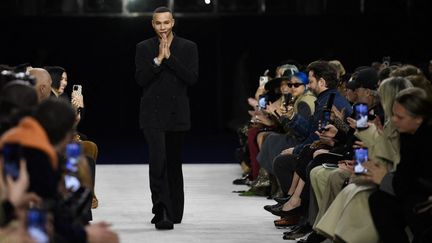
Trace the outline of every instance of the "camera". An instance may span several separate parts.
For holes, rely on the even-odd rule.
[[[356,148],[354,151],[355,166],[354,169],[355,174],[359,174],[358,175],[366,173],[368,171],[363,167],[363,163],[367,161],[368,159],[368,149],[366,148]]]
[[[359,103],[355,105],[356,126],[359,130],[368,128],[368,108],[367,104],[361,103]]]
[[[5,143],[2,150],[4,161],[4,174],[7,175],[11,176],[14,181],[18,178],[20,169],[20,162],[22,155],[21,147],[19,144]]]
[[[9,70],[2,70],[0,74],[0,89],[5,85],[10,82],[15,81],[17,80],[22,81],[32,86],[33,86],[36,84],[36,80],[34,77],[23,72],[16,72]]]
[[[386,67],[390,66],[391,61],[391,57],[389,56],[384,56],[382,59],[382,64],[386,66]]]

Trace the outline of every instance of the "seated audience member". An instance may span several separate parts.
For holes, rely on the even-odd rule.
[[[63,165],[59,161],[58,156],[64,153],[65,146],[71,141],[75,119],[75,113],[69,104],[63,101],[48,99],[40,104],[37,108],[33,117],[24,117],[17,126],[7,131],[0,139],[0,147],[7,143],[17,143],[21,145],[23,157],[27,160],[27,167],[30,177],[30,182],[29,191],[34,192],[43,199],[45,207],[53,213],[54,219],[54,232],[55,242],[118,242],[118,236],[107,228],[107,224],[103,223],[94,224],[85,226],[81,222],[78,215],[74,215],[71,207],[64,203],[65,198],[58,191]]]
[[[368,171],[365,177],[375,184],[379,185],[379,190],[375,191],[369,198],[369,205],[373,220],[382,242],[410,242],[406,230],[407,226],[413,234],[413,242],[426,242],[430,241],[432,222],[432,215],[427,212],[420,212],[415,210],[418,204],[428,200],[431,195],[431,190],[425,187],[423,181],[432,182],[432,163],[427,155],[430,150],[429,141],[432,134],[432,103],[427,97],[425,91],[419,88],[409,88],[399,93],[396,98],[393,108],[392,122],[401,134],[400,161],[395,172],[388,172],[386,168],[377,164],[373,161],[368,162],[366,166]]]
[[[276,215],[289,217],[302,215],[304,206],[308,201],[306,197],[301,198],[300,195],[305,184],[306,178],[297,176],[292,177],[292,181],[287,181],[284,179],[287,175],[292,174],[304,163],[311,161],[313,152],[319,148],[310,145],[315,141],[319,141],[319,136],[315,133],[319,128],[323,120],[323,111],[327,105],[330,94],[334,94],[334,101],[333,105],[339,110],[345,110],[345,117],[351,115],[352,109],[347,100],[336,90],[337,80],[336,70],[326,61],[316,61],[309,64],[307,69],[309,76],[309,82],[308,87],[317,97],[314,114],[308,119],[299,116],[295,116],[289,121],[289,125],[296,135],[304,137],[301,144],[286,149],[278,156],[274,159],[274,171],[282,187],[289,188],[288,192],[291,196],[288,200],[284,202],[282,207],[276,209],[270,212]],[[308,193],[302,193],[305,195]]]
[[[51,86],[52,80],[50,75],[45,69],[39,68],[32,68],[29,72],[29,74],[35,77],[36,81],[35,88],[38,96],[39,102],[41,102],[49,97],[51,92]]]
[[[286,87],[281,90],[280,85],[272,86],[270,91],[268,85],[266,85],[272,81],[270,81],[259,86],[255,94],[255,99],[251,98],[248,99],[249,104],[255,109],[249,112],[252,117],[252,125],[248,132],[248,145],[250,156],[253,181],[249,190],[239,195],[248,196],[254,195],[267,196],[272,193],[271,192],[270,174],[262,167],[261,169],[257,160],[257,155],[266,136],[272,131],[278,129],[278,124],[277,119],[266,112],[264,108],[259,108],[259,100],[261,95],[265,95],[267,102],[275,102],[279,103],[281,101],[277,101],[283,92],[287,93],[288,91]],[[296,66],[289,64],[284,64],[286,65],[279,66],[276,71],[277,75],[274,79],[279,79],[279,74],[287,72],[291,74],[299,70]]]
[[[315,230],[331,239],[341,239],[347,242],[377,242],[378,238],[377,234],[372,224],[368,211],[367,200],[370,194],[375,190],[375,186],[358,179],[362,177],[354,176],[353,163],[350,174],[352,183],[348,184],[342,191],[342,183],[335,183],[338,181],[329,176],[327,182],[315,187],[314,192],[324,191],[323,199],[318,201],[319,211],[315,221]],[[363,146],[368,148],[369,158],[375,158],[383,166],[390,170],[394,169],[399,160],[399,133],[393,125],[390,120],[392,116],[392,106],[396,96],[400,91],[413,86],[410,82],[403,78],[398,77],[385,79],[379,88],[379,92],[385,117],[384,127],[381,127],[381,123],[368,122],[368,128],[360,130],[356,129],[354,135],[362,141]],[[327,172],[325,168],[317,168],[311,171],[311,180],[318,180],[316,172],[322,171],[320,175],[321,179],[325,174],[333,176],[342,168]],[[351,221],[352,218],[357,218],[355,222]],[[353,123],[352,128],[357,128]],[[355,228],[355,231],[349,232]]]
[[[28,115],[31,111],[32,108],[36,106],[38,102],[38,98],[35,89],[27,82],[19,80],[15,80],[7,83],[0,91],[0,136],[6,131],[10,128],[15,126],[23,116]]]
[[[26,226],[25,217],[15,217],[15,215],[26,215],[29,204],[38,205],[41,203],[41,199],[36,194],[27,192],[29,184],[29,176],[27,172],[26,162],[22,159],[19,163],[19,171],[16,178],[12,178],[11,174],[0,173],[0,242],[21,243],[34,242],[29,233]],[[0,156],[0,171],[4,171],[4,157]]]
[[[51,77],[52,81],[51,92],[51,96],[59,98],[63,98],[69,101],[69,98],[64,91],[68,83],[68,78],[66,70],[62,67],[58,66],[47,66],[43,67],[48,71]],[[86,138],[88,137],[78,131],[73,138],[83,146],[84,154],[88,157],[89,165],[91,170],[93,185],[95,184],[95,164],[97,159],[98,153],[98,149],[97,145],[93,142]],[[70,101],[72,105],[77,112],[77,126],[82,118],[84,112],[84,108],[83,95],[73,90]],[[95,194],[93,194],[92,209],[97,208],[98,204],[98,200]],[[91,219],[91,212],[89,212],[89,219]]]
[[[271,132],[265,139],[262,145],[259,153],[257,159],[261,167],[265,169],[272,175],[274,175],[273,166],[273,159],[277,156],[285,149],[296,145],[301,142],[300,138],[296,137],[294,130],[293,132],[287,124],[290,120],[286,118],[298,115],[308,119],[313,114],[315,107],[315,103],[316,98],[307,87],[308,79],[305,73],[301,72],[297,72],[286,76],[279,81],[281,88],[285,87],[291,92],[283,95],[285,101],[269,104],[266,109],[268,113],[279,119],[280,126],[283,128],[281,132]],[[284,197],[286,192],[285,188],[280,188],[281,195],[275,195],[272,197]],[[272,183],[272,187],[278,187],[279,182],[276,181]],[[269,84],[277,81],[271,80]]]
[[[65,93],[65,89],[68,83],[67,73],[66,73],[65,69],[59,66],[45,66],[44,69],[47,70],[50,75],[52,80],[51,89],[51,96],[60,97],[64,97],[65,99],[69,99],[69,98]]]

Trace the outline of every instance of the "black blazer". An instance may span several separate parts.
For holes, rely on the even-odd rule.
[[[139,115],[140,128],[152,128],[175,131],[181,131],[190,129],[190,113],[189,100],[187,96],[187,88],[198,81],[198,54],[197,45],[193,42],[174,35],[170,48],[170,58],[163,60],[160,66],[155,65],[153,59],[159,54],[159,39],[155,37],[145,40],[137,44],[135,60],[136,70],[135,77],[136,81],[142,88],[143,92],[140,104],[140,117]]]

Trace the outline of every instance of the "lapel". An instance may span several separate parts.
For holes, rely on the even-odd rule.
[[[179,41],[174,32],[173,33],[173,39],[170,46],[170,52],[175,53],[176,53],[176,51],[178,48],[179,43],[177,42]]]

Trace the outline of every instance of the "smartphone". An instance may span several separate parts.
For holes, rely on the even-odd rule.
[[[35,242],[40,243],[49,243],[50,240],[47,231],[47,215],[46,211],[43,210],[38,208],[30,208],[27,212],[26,222],[27,226],[27,230],[30,236]]]
[[[323,132],[326,126],[330,123],[332,106],[333,106],[335,95],[335,93],[331,93],[324,108],[323,108],[321,120],[319,128],[319,132]]]
[[[266,109],[267,105],[268,99],[267,95],[263,94],[265,95],[261,95],[259,96],[258,105],[260,110],[265,109]]]
[[[18,178],[20,169],[20,161],[22,156],[21,147],[19,144],[15,144],[7,143],[5,144],[4,144],[2,152],[3,152],[4,164],[4,174],[6,175],[10,175],[14,181]]]
[[[81,187],[80,181],[77,175],[78,173],[78,167],[79,159],[81,152],[81,148],[79,144],[75,143],[69,143],[66,147],[66,156],[65,173],[64,178],[65,188],[69,191],[75,192],[76,191]]]
[[[361,103],[359,103],[355,105],[355,111],[356,125],[357,129],[364,129],[368,128],[368,108],[367,104]]]
[[[293,98],[291,93],[285,93],[287,94],[283,94],[283,105],[285,108],[286,109],[287,109],[289,104],[292,102],[292,98]]]
[[[73,85],[73,92],[75,92],[81,94],[82,94],[82,86],[80,85]]]
[[[366,173],[368,171],[363,167],[363,163],[367,161],[368,161],[368,149],[366,148],[356,148],[354,151],[354,157],[355,163],[354,170],[355,174],[359,174],[358,175]]]
[[[259,86],[262,87],[269,81],[269,77],[267,76],[260,76],[259,82]]]
[[[325,127],[330,123],[331,115],[331,111],[329,110],[323,110],[321,121],[319,128],[319,132],[321,132],[325,131]]]

